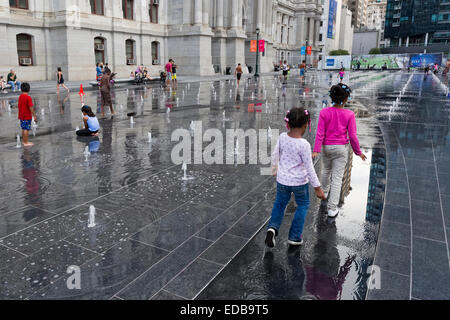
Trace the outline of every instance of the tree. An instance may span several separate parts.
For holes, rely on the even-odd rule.
[[[369,54],[381,54],[381,52],[380,48],[372,48],[369,52]]]
[[[339,49],[338,50],[334,50],[330,51],[329,55],[332,56],[346,55],[350,55],[348,51],[347,50]]]

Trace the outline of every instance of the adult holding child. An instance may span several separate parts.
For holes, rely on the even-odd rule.
[[[100,81],[100,90],[102,103],[101,108],[102,112],[102,116],[104,116],[104,110],[105,106],[109,106],[110,108],[111,114],[114,115],[115,113],[112,105],[111,90],[111,72],[109,69],[106,74],[103,75]]]

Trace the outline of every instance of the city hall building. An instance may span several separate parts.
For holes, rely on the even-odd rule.
[[[256,40],[258,31],[260,39],[265,40],[264,50],[260,55],[261,72],[272,71],[274,64],[286,59],[291,64],[298,64],[305,56],[300,56],[301,46],[312,46],[312,53],[306,57],[309,64],[317,63],[319,48],[319,35],[321,8],[321,0],[121,0],[0,0],[0,53],[2,58],[0,64],[0,74],[5,75],[13,68],[21,80],[33,81],[40,80],[56,80],[56,69],[61,66],[67,80],[80,80],[95,79],[95,64],[99,62],[108,63],[111,69],[121,78],[126,77],[141,64],[148,67],[152,76],[160,73],[168,59],[173,58],[179,67],[177,71],[179,75],[209,75],[226,72],[227,68],[233,72],[237,63],[255,67],[256,53],[250,51],[250,40]]]

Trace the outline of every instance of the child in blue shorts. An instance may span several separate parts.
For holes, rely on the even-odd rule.
[[[28,141],[29,133],[31,129],[31,124],[32,118],[37,124],[37,117],[33,105],[32,98],[29,96],[30,86],[27,82],[21,84],[21,89],[22,93],[19,97],[18,104],[18,119],[20,120],[20,124],[22,131],[23,144],[26,148],[26,146],[31,146],[34,144]]]

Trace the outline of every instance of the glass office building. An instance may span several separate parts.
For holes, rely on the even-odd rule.
[[[386,46],[396,47],[409,46],[425,46],[433,44],[441,44],[450,43],[450,0],[426,0],[422,1],[416,0],[388,0],[387,3],[385,25],[385,30]]]

